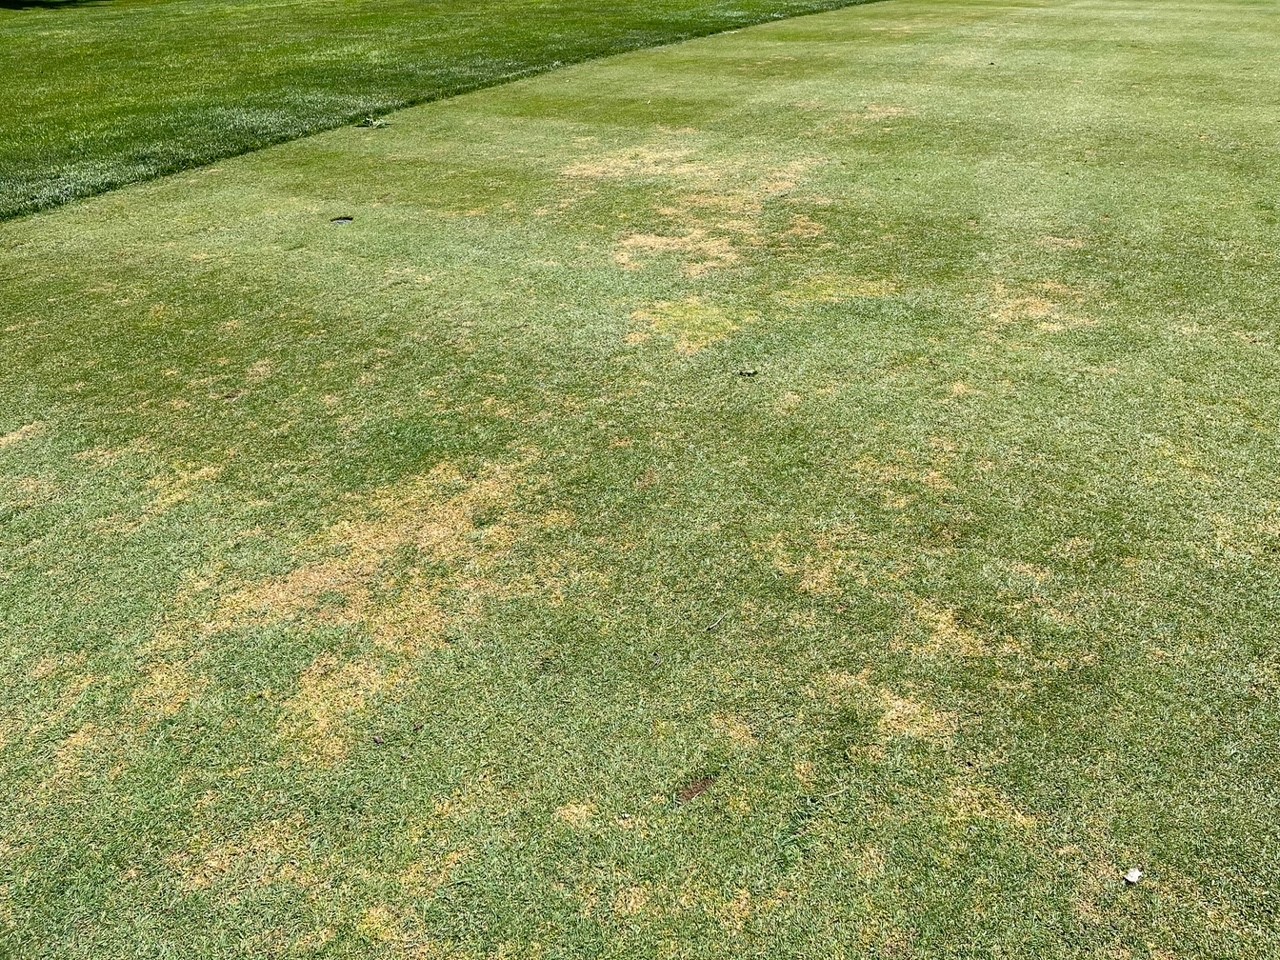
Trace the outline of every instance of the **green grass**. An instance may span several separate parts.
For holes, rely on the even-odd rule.
[[[479,4],[459,0],[73,0],[0,0],[0,220],[384,113],[565,64],[796,14],[839,7],[850,0],[519,0]]]
[[[1280,845],[1278,330],[1280,311],[1280,32],[1274,3],[894,1],[587,64],[397,114],[386,129],[340,129],[0,226],[0,783],[0,955],[27,957],[797,957],[1272,958],[1280,952],[1274,861]]]

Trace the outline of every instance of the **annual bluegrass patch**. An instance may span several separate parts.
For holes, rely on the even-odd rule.
[[[1275,884],[1280,764],[1280,544],[1277,157],[1280,40],[1269,5],[897,0],[610,59],[396,114],[386,129],[349,127],[7,223],[0,234],[0,783],[0,955],[20,957],[801,957],[1268,958],[1280,954]]]

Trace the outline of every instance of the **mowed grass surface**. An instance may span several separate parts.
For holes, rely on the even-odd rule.
[[[8,954],[26,957],[1274,957],[1280,950],[1276,885],[1280,487],[1276,475],[1280,36],[1274,3],[894,1],[578,67],[400,114],[385,130],[343,129],[0,227],[0,495],[1,687],[0,930]]]
[[[496,4],[453,0],[63,0],[0,0],[0,220],[362,119],[410,104],[440,98],[552,67],[795,14],[839,7],[849,0],[510,0]]]

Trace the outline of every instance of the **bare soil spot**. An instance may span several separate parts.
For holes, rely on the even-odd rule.
[[[718,778],[713,775],[704,775],[684,783],[678,790],[676,796],[676,802],[682,805],[690,802],[709,790],[716,783]]]

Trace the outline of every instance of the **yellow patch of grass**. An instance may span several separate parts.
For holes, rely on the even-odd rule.
[[[598,812],[598,806],[593,802],[586,801],[564,805],[555,811],[555,818],[577,829],[585,829],[592,821]]]
[[[716,179],[722,172],[710,165],[693,159],[694,150],[683,147],[659,146],[645,146],[610,153],[589,159],[581,160],[563,169],[563,175],[573,179],[596,180],[644,179],[670,177]]]
[[[712,729],[738,748],[748,750],[755,749],[758,745],[758,741],[750,724],[746,721],[739,717],[717,713],[710,721]]]
[[[828,674],[821,679],[819,687],[827,698],[850,696],[873,703],[881,712],[876,727],[885,741],[903,737],[938,742],[948,741],[958,729],[958,722],[953,715],[928,704],[900,694],[886,686],[872,682],[870,669],[855,674],[839,671]]]
[[[263,823],[239,837],[217,842],[204,833],[195,834],[185,849],[169,857],[167,861],[184,889],[190,891],[206,890],[231,879],[259,887],[285,883],[307,886],[314,882],[313,874],[305,867],[307,848],[300,819],[290,818]]]
[[[452,466],[442,466],[421,477],[372,494],[364,516],[335,523],[311,545],[321,556],[284,575],[241,588],[223,601],[211,624],[214,629],[283,621],[362,626],[391,649],[408,654],[437,641],[449,617],[444,602],[446,594],[464,587],[472,597],[494,592],[498,587],[484,577],[494,562],[509,552],[517,533],[510,523],[496,523],[482,528],[476,524],[481,514],[508,506],[517,485],[514,468],[497,467],[476,478],[463,478]]]
[[[394,678],[383,668],[367,661],[343,662],[330,655],[321,655],[300,677],[298,693],[287,702],[281,728],[282,735],[301,744],[307,754],[313,759],[323,763],[333,763],[345,756],[348,748],[348,720],[363,709],[372,698],[391,684]]]
[[[834,274],[822,274],[809,277],[782,293],[782,299],[792,304],[821,303],[834,304],[856,299],[876,299],[894,296],[898,291],[898,285],[894,280],[883,278],[867,278]]]
[[[614,912],[622,916],[633,917],[645,912],[651,902],[651,893],[647,886],[641,885],[632,885],[620,889],[613,898],[613,906]]]
[[[949,816],[960,821],[991,820],[1025,831],[1033,830],[1036,825],[1035,818],[1017,808],[1012,801],[988,785],[978,782],[960,780],[951,784],[945,802],[945,807]]]
[[[150,670],[142,684],[134,690],[132,703],[134,710],[142,714],[144,725],[161,718],[174,716],[194,697],[198,695],[206,686],[205,678],[193,677],[187,667],[181,664],[160,664]]]
[[[422,859],[414,862],[400,877],[401,884],[415,899],[420,901],[433,895],[447,883],[461,865],[470,859],[473,854],[471,850],[454,850],[438,859]]]
[[[961,623],[954,610],[926,600],[917,604],[914,614],[916,621],[925,628],[926,637],[923,643],[916,643],[912,645],[918,652],[940,655],[968,657],[985,656],[992,652],[990,643],[975,630]]]
[[[674,340],[674,351],[683,355],[693,355],[710,346],[725,339],[740,328],[738,322],[722,309],[705,303],[699,297],[690,297],[681,301],[662,301],[632,314],[633,321],[644,325],[648,330]]]

